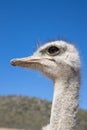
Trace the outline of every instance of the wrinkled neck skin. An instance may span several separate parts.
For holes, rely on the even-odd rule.
[[[79,89],[79,78],[77,73],[77,76],[74,76],[70,79],[68,80],[67,78],[67,81],[61,80],[56,79],[54,83],[54,92],[53,101],[51,113],[50,125],[50,129],[48,130],[77,130],[77,121],[78,105]]]

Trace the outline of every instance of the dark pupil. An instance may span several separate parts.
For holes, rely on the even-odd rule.
[[[52,54],[59,51],[59,48],[58,48],[54,46],[53,46],[49,48],[48,51],[51,55]]]

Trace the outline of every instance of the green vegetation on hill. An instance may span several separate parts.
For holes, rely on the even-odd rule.
[[[42,126],[43,126],[49,123],[51,107],[51,102],[49,102],[45,100],[41,100],[37,98],[26,97],[20,96],[0,96],[0,127],[17,128],[21,128],[31,130],[40,130]],[[79,130],[87,130],[87,111],[81,110],[80,110],[78,115],[79,117]]]

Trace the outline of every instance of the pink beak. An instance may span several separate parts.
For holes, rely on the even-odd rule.
[[[43,58],[31,56],[29,57],[21,58],[13,59],[11,60],[11,64],[14,66],[19,66],[31,68],[31,63],[33,66],[36,62],[36,64],[40,64],[40,61],[43,60],[53,60],[49,58]]]

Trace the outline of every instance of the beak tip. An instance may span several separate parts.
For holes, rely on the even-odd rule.
[[[11,65],[16,66],[15,61],[17,60],[13,59],[10,61],[10,63]]]

